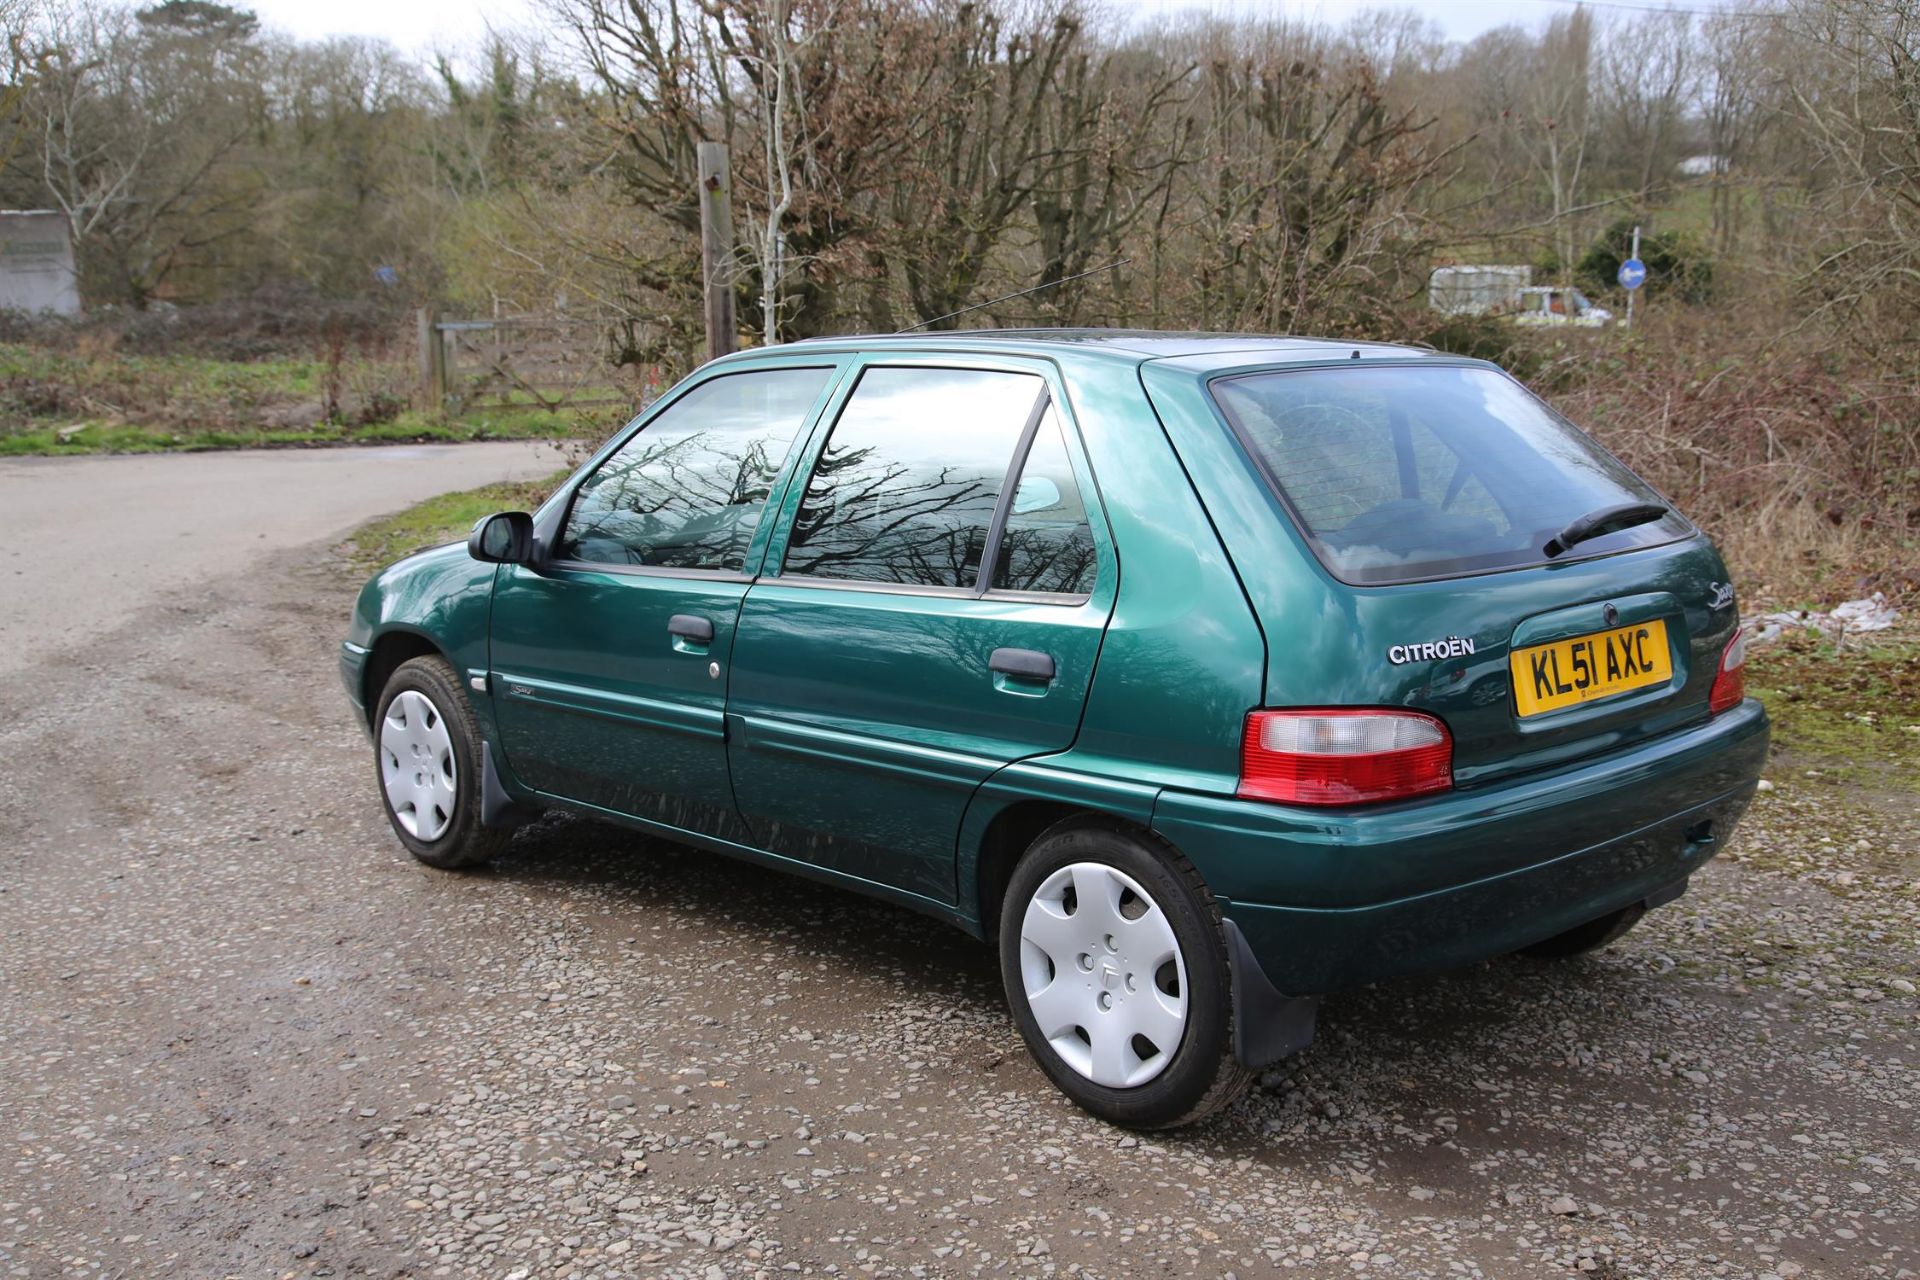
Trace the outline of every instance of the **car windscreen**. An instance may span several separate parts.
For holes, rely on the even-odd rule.
[[[1303,529],[1322,562],[1335,576],[1355,585],[1401,583],[1546,563],[1545,544],[1580,516],[1634,502],[1662,501],[1653,490],[1607,452],[1511,379],[1489,368],[1440,365],[1269,370],[1214,380],[1214,399]],[[1573,560],[1671,541],[1693,532],[1683,517],[1671,512],[1657,520],[1583,541],[1558,558]]]

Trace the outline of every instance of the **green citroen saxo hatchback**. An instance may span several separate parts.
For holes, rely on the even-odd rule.
[[[1744,694],[1735,596],[1714,546],[1646,484],[1494,366],[1417,350],[1265,337],[999,331],[803,342],[708,363],[612,440],[535,513],[490,516],[467,542],[404,559],[367,584],[342,653],[344,683],[371,730],[381,791],[398,836],[420,860],[449,868],[488,859],[529,814],[562,808],[904,903],[995,943],[1018,1028],[1051,1080],[1090,1112],[1130,1126],[1178,1125],[1222,1105],[1260,1067],[1309,1043],[1321,993],[1513,952],[1564,957],[1605,944],[1684,888],[1745,811],[1768,748],[1765,712]]]

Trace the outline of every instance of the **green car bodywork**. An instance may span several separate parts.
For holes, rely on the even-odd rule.
[[[831,370],[774,480],[740,574],[610,571],[479,562],[460,544],[415,555],[379,573],[358,597],[340,672],[364,723],[388,676],[406,658],[438,652],[461,674],[486,743],[486,819],[503,824],[536,809],[561,807],[879,895],[988,936],[1010,867],[1037,834],[1067,815],[1092,812],[1153,831],[1193,862],[1230,922],[1245,1062],[1258,1063],[1302,1042],[1297,1028],[1262,1041],[1259,1020],[1286,1022],[1302,997],[1511,952],[1623,907],[1670,899],[1724,841],[1752,796],[1768,746],[1767,719],[1755,700],[1712,715],[1707,690],[1738,624],[1720,555],[1697,530],[1660,544],[1517,569],[1383,586],[1350,586],[1327,569],[1210,394],[1213,382],[1257,370],[1487,365],[1416,350],[1315,340],[1085,332],[981,333],[815,341],[734,355],[701,368],[650,413],[718,375],[780,366]],[[1099,566],[1090,592],[1066,602],[791,584],[776,573],[815,457],[862,368],[877,365],[1009,369],[1046,380],[1090,517]],[[1255,707],[1403,707],[1436,715],[1453,735],[1453,789],[1382,805],[1313,808],[1239,798],[1243,725]],[[1505,685],[1509,650],[1649,618],[1664,619],[1672,649],[1673,681],[1520,724]],[[1058,665],[1052,685],[1030,688],[988,665],[999,647],[1049,651]],[[549,543],[579,481],[649,419],[644,414],[534,513],[535,531]],[[1471,638],[1473,652],[1390,664],[1388,646],[1443,637]],[[668,619],[692,613],[713,619],[710,641],[668,635]]]

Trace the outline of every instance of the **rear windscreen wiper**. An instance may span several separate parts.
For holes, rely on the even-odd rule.
[[[1669,507],[1653,502],[1637,502],[1603,508],[1586,514],[1572,521],[1544,544],[1543,551],[1548,558],[1556,557],[1577,544],[1605,534],[1620,531],[1657,520],[1668,514]]]

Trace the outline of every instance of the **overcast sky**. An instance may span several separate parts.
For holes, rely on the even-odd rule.
[[[408,52],[457,51],[475,45],[489,29],[536,30],[545,27],[540,0],[241,0],[258,13],[267,25],[303,38],[345,34],[381,36]],[[1516,22],[1530,26],[1569,6],[1558,0],[1429,0],[1405,5],[1432,18],[1450,38],[1463,41],[1495,26]],[[1115,0],[1112,9],[1172,13],[1189,9],[1320,18],[1336,25],[1360,9],[1388,7],[1349,0],[1135,0],[1130,4]],[[1739,0],[1692,0],[1682,7],[1700,8]],[[1630,8],[1650,7],[1660,0],[1634,0]]]

